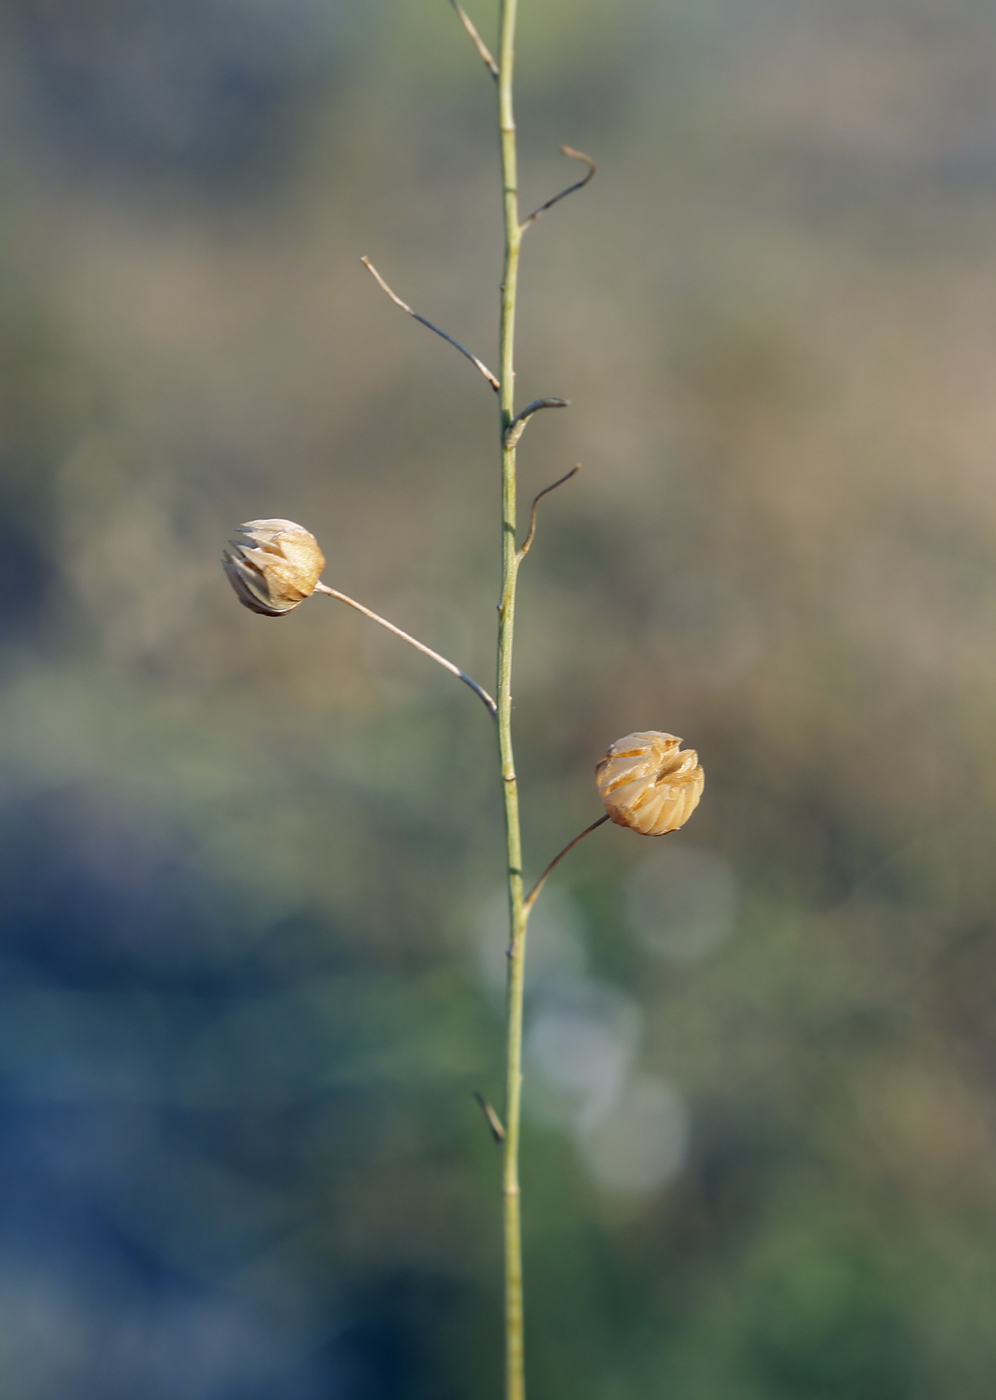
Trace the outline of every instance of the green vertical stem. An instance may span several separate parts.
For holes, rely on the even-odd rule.
[[[500,350],[500,420],[502,455],[502,580],[498,635],[497,727],[506,825],[510,931],[508,955],[507,1065],[503,1170],[506,1344],[506,1400],[525,1400],[519,1159],[524,972],[527,912],[524,908],[519,810],[511,731],[511,683],[515,598],[518,563],[516,547],[516,450],[504,440],[514,415],[514,326],[521,231],[518,210],[516,136],[512,101],[515,27],[517,0],[502,0],[500,18],[498,101],[505,239],[505,250],[501,297]]]

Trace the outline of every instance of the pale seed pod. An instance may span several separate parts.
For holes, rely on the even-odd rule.
[[[646,835],[659,836],[680,828],[698,805],[704,786],[704,775],[695,750],[681,750],[681,739],[661,731],[644,731],[631,734],[614,743],[596,767],[596,779],[600,796],[612,821]]]
[[[250,521],[239,526],[235,538],[223,552],[222,563],[240,602],[254,612],[269,616],[279,616],[292,610],[313,593],[325,564],[325,559],[314,536],[295,522],[281,519]]]

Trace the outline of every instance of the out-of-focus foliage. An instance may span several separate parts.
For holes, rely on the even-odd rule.
[[[402,296],[493,361],[499,212],[490,83],[446,4],[235,0],[8,0],[3,6],[0,316],[3,686],[0,696],[0,1388],[6,1400],[451,1400],[500,1394],[497,1159],[470,1092],[500,1097],[503,940],[494,740],[481,705],[441,671],[323,597],[276,621],[239,609],[217,559],[239,520],[289,516],[315,532],[329,561],[325,576],[489,682],[498,566],[495,401],[466,363],[389,304],[358,264],[368,253]],[[604,828],[559,869],[534,916],[527,1038],[529,1125],[524,1156],[531,1384],[546,1400],[987,1400],[996,1363],[993,864],[996,692],[996,102],[990,74],[996,15],[980,1],[864,0],[863,4],[522,0],[519,74],[523,204],[530,209],[570,179],[560,142],[592,152],[599,178],[528,233],[522,282],[519,396],[568,395],[569,413],[539,415],[522,441],[524,498],[581,459],[585,472],[546,502],[523,577],[516,719],[531,872],[599,813],[592,766],[619,733],[660,727],[699,750],[708,786],[689,828],[661,843]]]

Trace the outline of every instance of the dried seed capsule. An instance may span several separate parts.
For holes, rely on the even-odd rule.
[[[614,743],[596,767],[596,779],[600,796],[613,822],[646,835],[659,836],[678,829],[685,823],[699,802],[704,787],[704,775],[695,750],[681,750],[681,738],[658,731],[644,731],[631,734]]]
[[[290,611],[312,594],[326,562],[314,536],[296,523],[281,519],[250,521],[239,526],[235,538],[223,552],[222,563],[238,598],[250,610],[268,616],[278,616]]]

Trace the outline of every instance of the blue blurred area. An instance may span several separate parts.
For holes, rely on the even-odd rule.
[[[202,186],[234,188],[260,173],[262,161],[271,176],[279,169],[309,107],[331,81],[343,57],[342,39],[352,0],[323,5],[307,0],[183,0],[172,3],[124,3],[120,0],[88,0],[85,4],[15,0],[7,7],[6,30],[17,52],[21,81],[20,117],[35,133],[45,137],[69,173],[109,174],[126,179],[172,176]]]
[[[236,888],[210,888],[183,836],[139,812],[112,813],[93,796],[60,790],[20,806],[5,856],[0,1054],[4,1069],[0,1130],[2,1297],[10,1384],[54,1394],[173,1396],[382,1396],[448,1392],[431,1338],[467,1308],[468,1283],[446,1268],[364,1267],[362,1240],[351,1241],[358,1258],[344,1280],[335,1242],[337,1211],[327,1193],[339,1174],[353,1177],[365,1210],[363,1175],[410,1153],[420,1137],[412,1116],[430,1110],[434,1089],[403,1086],[376,1064],[397,1047],[358,1024],[385,998],[404,999],[386,978],[358,978],[327,923],[304,934],[322,940],[322,956],[295,970],[276,941],[296,931],[278,925],[272,940],[246,951],[239,941],[260,936]],[[293,1280],[296,1263],[318,1271],[312,1292]]]

